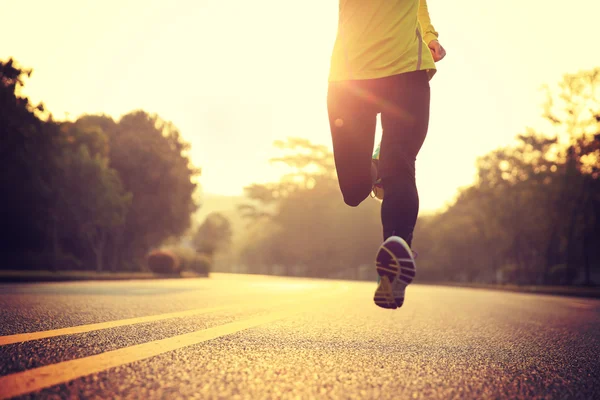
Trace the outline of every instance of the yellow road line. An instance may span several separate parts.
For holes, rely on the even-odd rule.
[[[93,331],[106,329],[149,322],[153,322],[167,319],[185,317],[204,314],[227,309],[240,307],[239,303],[234,305],[222,306],[217,307],[196,309],[155,315],[103,322],[51,330],[2,336],[0,336],[0,346],[17,343],[64,335],[84,333]]]
[[[83,358],[53,364],[0,377],[0,398],[9,398],[22,395],[67,382],[72,380],[120,366],[142,360],[171,351],[234,333],[281,319],[294,313],[289,310],[285,310],[234,322],[203,330],[145,343]]]
[[[154,322],[168,319],[186,317],[198,315],[235,308],[247,307],[250,305],[265,304],[265,301],[256,301],[246,302],[239,304],[230,305],[208,308],[203,308],[162,314],[124,319],[64,328],[3,336],[0,336],[0,346],[53,337],[74,334],[84,333],[99,330],[107,329],[124,326],[150,322]],[[279,304],[291,303],[293,300],[287,299],[279,302]]]

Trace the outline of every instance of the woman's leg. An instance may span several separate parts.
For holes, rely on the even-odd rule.
[[[404,239],[410,246],[412,241],[412,235],[416,222],[419,209],[419,199],[415,176],[415,164],[417,155],[423,144],[428,130],[430,103],[430,89],[428,76],[424,70],[388,77],[385,83],[379,86],[378,92],[382,98],[386,100],[381,111],[381,117],[383,132],[380,157],[379,174],[382,178],[384,196],[381,213],[383,227],[384,239],[393,236],[398,236]]]
[[[351,206],[358,206],[371,192],[372,188],[371,165],[371,157],[374,145],[377,111],[373,103],[368,81],[345,81],[329,83],[327,105],[334,152],[334,156],[339,184],[345,203]]]

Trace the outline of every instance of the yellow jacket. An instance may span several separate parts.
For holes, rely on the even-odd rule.
[[[379,78],[419,70],[428,70],[430,78],[435,74],[436,67],[427,44],[439,36],[432,25],[429,15],[426,0],[339,0],[339,17],[337,37],[332,52],[329,81]]]

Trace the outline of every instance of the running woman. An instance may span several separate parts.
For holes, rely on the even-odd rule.
[[[376,269],[379,276],[374,302],[380,307],[394,309],[403,306],[406,286],[412,282],[416,274],[416,266],[411,245],[419,208],[419,200],[415,178],[415,163],[428,131],[430,100],[430,81],[436,71],[435,63],[445,57],[445,51],[438,40],[438,34],[431,23],[426,0],[339,0],[339,18],[337,35],[331,59],[327,100],[328,113],[339,185],[346,204],[356,207],[373,191],[382,201],[381,214],[384,241],[376,255]],[[372,156],[378,114],[381,114],[382,140],[376,152]]]

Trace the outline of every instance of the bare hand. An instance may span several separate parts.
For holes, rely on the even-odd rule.
[[[441,45],[438,40],[432,40],[428,45],[429,48],[433,57],[434,61],[437,62],[441,60],[445,57],[446,53],[445,49]]]

